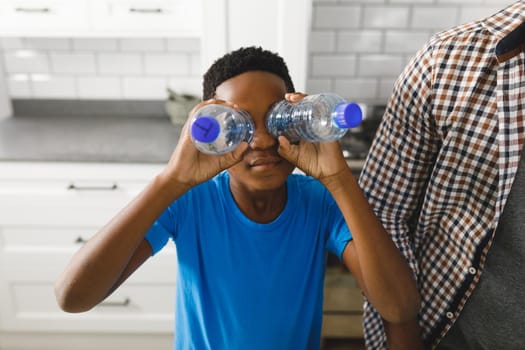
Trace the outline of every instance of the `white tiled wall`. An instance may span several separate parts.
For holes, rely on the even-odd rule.
[[[514,0],[313,0],[313,6],[310,39],[309,71],[306,90],[310,93],[333,91],[347,98],[370,104],[384,104],[390,95],[394,81],[410,58],[434,33],[471,20],[485,17],[516,1]]]
[[[385,103],[391,92],[392,84],[410,58],[433,33],[475,19],[488,16],[515,0],[314,0],[309,45],[307,92],[312,93],[327,91],[335,92],[347,98],[366,103]],[[4,38],[0,40],[10,97],[17,98],[117,99],[165,99],[167,86],[180,93],[201,94],[201,78],[199,48],[200,44],[198,39],[139,39],[51,38],[47,39],[25,38]]]
[[[199,39],[106,39],[84,38],[4,38],[0,40],[3,53],[9,93],[12,98],[32,98],[99,99],[164,100],[167,95],[166,88],[169,87],[181,93],[201,94],[201,73],[199,69],[200,57],[199,52],[200,48]]]

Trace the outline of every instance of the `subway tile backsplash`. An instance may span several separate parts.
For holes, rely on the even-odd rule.
[[[199,39],[131,38],[120,39],[94,38],[2,38],[0,41],[10,97],[14,99],[40,99],[155,100],[164,100],[167,96],[166,89],[169,87],[181,93],[200,95],[201,89],[201,74],[200,70]]]
[[[514,0],[313,0],[313,6],[309,53],[309,67],[307,83],[307,92],[314,93],[325,91],[333,91],[347,98],[356,100],[369,104],[385,104],[391,93],[394,81],[411,58],[434,33],[471,20],[485,17],[514,2]]]
[[[394,81],[410,58],[432,34],[458,24],[490,15],[515,0],[314,0],[313,4],[308,57],[307,93],[333,91],[347,98],[370,104],[384,104],[390,95]],[[198,39],[178,38],[1,38],[0,45],[10,98],[17,99],[135,100],[162,100],[166,98],[166,87],[181,93],[201,95],[200,43]]]

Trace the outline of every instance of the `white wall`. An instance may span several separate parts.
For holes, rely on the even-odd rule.
[[[306,89],[310,93],[329,91],[338,93],[346,98],[366,103],[385,103],[390,94],[393,82],[409,59],[433,33],[470,20],[487,16],[513,2],[513,0],[313,0]],[[201,94],[200,44],[197,39],[71,39],[2,38],[0,42],[4,63],[8,91],[11,98],[121,99],[165,99],[167,85],[182,93]]]

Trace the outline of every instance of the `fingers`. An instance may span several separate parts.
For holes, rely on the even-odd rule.
[[[285,98],[288,102],[295,103],[296,103],[303,99],[303,98],[308,95],[300,92],[295,92],[293,93],[287,93],[285,94]]]
[[[244,141],[240,143],[238,147],[231,152],[231,155],[234,161],[234,162],[232,165],[237,163],[243,159],[243,156],[249,147],[248,143]]]
[[[211,159],[219,159],[219,168],[218,172],[227,169],[236,164],[240,162],[243,158],[244,154],[247,150],[249,146],[248,143],[243,141],[239,146],[232,151],[228,153],[219,156],[215,155],[205,155]]]
[[[294,145],[292,145],[286,137],[282,135],[278,137],[279,144],[278,153],[284,158],[290,162],[295,165],[297,165],[298,155],[299,157],[299,151],[298,146]]]
[[[216,104],[223,105],[236,109],[240,108],[238,106],[238,105],[232,102],[227,101],[219,99],[215,99],[213,98],[202,102],[200,105],[201,107],[205,105]]]
[[[226,100],[216,99],[212,98],[204,101],[202,101],[195,106],[193,107],[188,116],[189,118],[187,119],[191,119],[191,116],[193,116],[197,110],[207,105],[214,104],[226,105],[227,106],[235,109],[239,109],[238,105],[231,102],[225,101]]]
[[[280,149],[285,152],[289,152],[290,149],[292,145],[291,144],[288,139],[284,136],[280,135],[278,138]]]

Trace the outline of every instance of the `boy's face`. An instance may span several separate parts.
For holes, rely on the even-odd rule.
[[[216,98],[235,103],[250,114],[255,124],[255,133],[249,148],[242,161],[228,169],[231,179],[232,187],[239,188],[249,191],[262,191],[276,189],[282,187],[288,176],[294,169],[294,165],[279,156],[277,152],[278,141],[266,130],[265,119],[271,105],[276,102],[283,99],[286,89],[284,81],[279,77],[271,73],[260,71],[249,71],[236,76],[225,81],[216,88]]]

